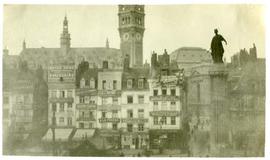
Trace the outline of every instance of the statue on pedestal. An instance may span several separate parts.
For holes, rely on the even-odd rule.
[[[223,58],[224,49],[222,43],[223,40],[227,46],[227,41],[224,39],[222,35],[218,34],[218,30],[216,28],[214,31],[215,35],[212,39],[211,44],[211,52],[212,58],[214,63],[223,63],[223,59],[222,56]]]

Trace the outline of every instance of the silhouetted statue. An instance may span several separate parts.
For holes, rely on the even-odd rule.
[[[223,40],[227,46],[227,41],[224,39],[222,35],[218,34],[218,30],[216,28],[214,31],[215,35],[212,39],[211,46],[211,52],[212,58],[215,64],[216,63],[223,63],[222,56],[223,58],[224,49],[222,43]]]

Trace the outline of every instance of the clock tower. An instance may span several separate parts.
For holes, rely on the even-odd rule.
[[[143,66],[143,36],[145,28],[144,27],[144,5],[119,5],[118,9],[119,25],[119,32],[121,41],[120,48],[124,58],[126,54],[130,57],[130,67],[138,67]]]

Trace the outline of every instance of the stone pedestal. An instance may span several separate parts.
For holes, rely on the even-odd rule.
[[[224,64],[212,64],[209,69],[210,83],[210,100],[211,114],[210,112],[211,118],[210,140],[210,145],[211,155],[215,156],[219,156],[222,149],[227,140],[227,135],[228,128],[226,128],[227,111],[228,107],[226,103],[226,94],[227,80],[228,72]]]

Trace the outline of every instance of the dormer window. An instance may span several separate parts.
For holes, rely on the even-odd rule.
[[[138,88],[142,89],[143,87],[144,89],[144,79],[142,78],[138,80]]]
[[[90,88],[93,89],[95,88],[95,79],[93,78],[91,79],[90,80]]]
[[[85,88],[85,79],[83,77],[80,82],[80,88]]]
[[[127,87],[128,89],[132,89],[132,84],[133,86],[132,79],[128,79],[127,82]]]

